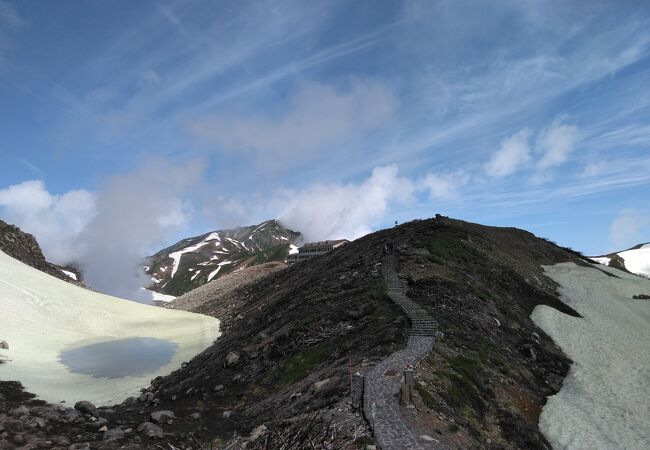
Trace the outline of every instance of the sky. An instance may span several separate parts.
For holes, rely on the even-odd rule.
[[[312,239],[353,238],[395,223],[440,214],[491,225],[520,227],[593,256],[650,240],[650,3],[643,1],[461,1],[127,1],[0,1],[0,218],[35,234],[49,259],[95,267],[98,261],[134,260],[190,235],[277,218]]]

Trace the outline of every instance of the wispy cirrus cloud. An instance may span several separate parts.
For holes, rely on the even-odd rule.
[[[220,151],[246,154],[268,166],[279,167],[307,159],[316,151],[332,152],[329,148],[348,138],[357,137],[390,121],[396,112],[398,99],[387,85],[370,80],[354,80],[349,86],[341,88],[315,83],[304,84],[293,94],[284,110],[274,114],[262,114],[251,112],[240,115],[225,114],[206,117],[188,125],[191,133],[202,141],[213,145]]]
[[[16,8],[15,4],[4,0],[0,2],[0,26],[5,26],[11,29],[16,30],[26,25],[26,21],[20,16]]]

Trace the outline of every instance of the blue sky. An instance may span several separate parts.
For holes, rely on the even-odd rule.
[[[313,238],[353,237],[398,221],[443,214],[481,223],[520,227],[593,255],[650,239],[650,7],[647,2],[549,1],[190,1],[0,1],[0,217],[33,232],[54,261],[87,260],[98,252],[139,254],[206,230],[278,217]],[[112,249],[98,249],[98,241],[109,241]]]

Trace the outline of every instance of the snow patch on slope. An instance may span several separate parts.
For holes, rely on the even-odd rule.
[[[611,260],[611,258],[605,257],[593,257],[589,259],[591,259],[602,265],[603,265],[607,266]]]
[[[222,267],[222,266],[227,265],[232,263],[232,261],[224,261],[220,263],[219,262],[217,269],[216,269],[209,274],[208,277],[207,282],[210,282],[218,273]]]
[[[216,240],[220,242],[221,239],[220,238],[219,234],[215,232],[213,232],[205,238],[204,241],[211,241]]]
[[[624,263],[627,270],[633,273],[639,274],[650,277],[650,245],[646,244],[641,247],[642,248],[623,251],[618,254],[624,259]]]
[[[169,257],[173,259],[173,266],[171,276],[173,278],[179,266],[181,257],[185,253],[191,252],[196,250],[207,244],[207,242],[201,242],[193,246],[187,247],[179,251],[170,253]]]
[[[540,428],[554,448],[571,449],[620,448],[646,450],[650,434],[650,404],[647,400],[650,390],[650,302],[631,299],[634,294],[650,293],[650,281],[607,267],[601,269],[614,273],[620,278],[609,277],[598,270],[564,263],[545,268],[547,275],[559,283],[562,300],[581,314],[582,318],[571,317],[545,305],[537,306],[532,315],[533,321],[552,337],[555,342],[574,362],[558,394],[549,398],[540,417]]]
[[[70,278],[76,281],[77,281],[77,275],[74,273],[73,272],[62,269],[60,269],[62,273],[63,273]]]

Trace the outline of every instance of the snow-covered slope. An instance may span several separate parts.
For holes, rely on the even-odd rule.
[[[299,233],[286,229],[276,220],[269,220],[257,225],[228,230],[215,231],[183,240],[170,247],[161,250],[149,258],[148,264],[145,268],[152,280],[152,286],[147,286],[151,291],[170,296],[181,295],[212,280],[239,268],[271,261],[284,261],[289,253],[295,250],[294,242],[299,242],[302,237]]]
[[[650,278],[650,242],[644,244],[640,244],[627,250],[596,257],[591,257],[591,259],[603,265],[627,270],[632,273]]]
[[[648,399],[650,392],[650,301],[632,298],[641,294],[650,295],[650,281],[609,267],[597,270],[568,262],[545,268],[547,275],[560,284],[561,300],[581,314],[581,318],[566,315],[548,306],[537,306],[532,315],[534,322],[550,335],[563,352],[574,361],[559,393],[549,398],[540,417],[540,428],[555,449],[647,449],[650,432],[650,403]],[[609,272],[617,276],[608,276],[605,272]]]
[[[10,361],[0,365],[0,380],[20,380],[27,390],[52,403],[64,400],[70,405],[79,400],[87,400],[100,404],[120,402],[130,395],[137,395],[139,388],[148,385],[152,378],[169,373],[212,344],[219,334],[219,320],[207,316],[149,306],[93,292],[55,278],[0,252],[0,340],[8,341],[9,351],[4,354]],[[171,343],[175,351],[163,366],[143,375],[114,378],[100,378],[70,371],[59,359],[62,351],[80,348],[90,344],[113,342],[136,337],[163,340]]]

